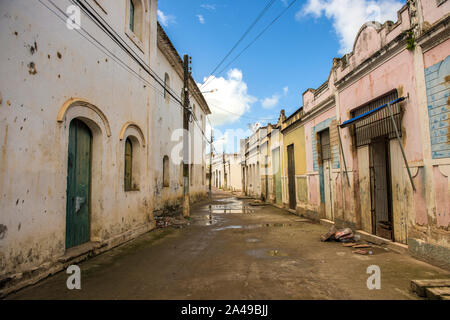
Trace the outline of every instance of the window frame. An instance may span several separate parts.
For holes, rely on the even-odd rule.
[[[170,187],[170,167],[169,158],[166,154],[163,158],[163,179],[163,188],[167,188]]]
[[[166,72],[164,76],[164,98],[166,103],[169,103],[170,99],[169,91],[168,88],[170,88],[170,77],[168,73]]]
[[[124,191],[126,192],[130,191],[134,191],[133,188],[133,145],[131,140],[128,136],[125,141],[124,165]],[[127,169],[129,166],[129,176],[127,176]],[[127,153],[128,149],[128,145],[129,147],[129,157]]]
[[[144,1],[140,0],[126,0],[125,29],[125,33],[132,42],[139,48],[142,53],[144,53],[144,40],[146,36],[145,19],[145,13],[146,11]],[[133,20],[134,30],[130,29],[130,24],[131,10],[130,3],[132,3],[134,7],[134,11]],[[140,29],[138,32],[136,29],[139,25],[136,24],[136,13],[140,11],[141,12],[140,23]],[[137,11],[136,2],[139,2],[140,10]]]

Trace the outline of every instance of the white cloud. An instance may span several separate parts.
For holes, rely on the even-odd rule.
[[[277,93],[260,101],[263,108],[268,109],[270,109],[278,105],[280,99],[283,96]],[[289,89],[287,85],[286,87],[283,88],[283,95],[286,96],[288,92]]]
[[[215,149],[218,153],[224,152],[228,153],[239,152],[240,150],[240,140],[249,137],[254,133],[249,129],[245,129],[239,128],[237,129],[226,129],[225,133],[220,130],[214,129],[214,142],[213,144]]]
[[[204,96],[212,112],[211,118],[210,119],[214,126],[232,123],[238,120],[244,113],[249,111],[252,104],[258,100],[247,93],[247,85],[243,80],[243,75],[241,70],[236,69],[232,69],[227,73],[227,78],[221,77],[217,78],[213,76],[204,87],[202,87],[201,91],[206,92],[213,90],[217,90],[210,93],[205,93]],[[207,78],[203,79],[205,83]]]
[[[350,52],[353,48],[353,44],[358,31],[365,22],[370,21],[376,21],[383,23],[388,20],[397,21],[397,12],[403,5],[404,1],[400,0],[309,0],[296,14],[296,19],[299,20],[304,16],[311,15],[318,18],[324,15],[329,19],[333,21],[333,26],[339,38],[340,46],[339,54],[344,54]]]
[[[271,97],[266,98],[261,101],[262,107],[266,109],[269,109],[274,107],[278,104],[280,97],[281,96],[276,94]]]
[[[201,4],[200,7],[201,7],[208,10],[214,10],[216,9],[216,5],[214,4]]]
[[[159,10],[157,10],[157,13],[158,19],[161,23],[162,25],[166,27],[170,24],[172,23],[176,23],[176,17],[172,15],[166,15],[163,11]]]
[[[205,20],[203,16],[204,15],[199,14],[197,15],[196,15],[198,19],[201,24],[205,24]]]

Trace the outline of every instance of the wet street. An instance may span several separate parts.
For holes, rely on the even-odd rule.
[[[215,194],[212,204],[205,202],[193,206],[189,225],[178,228],[171,226],[154,230],[128,243],[81,263],[81,290],[68,290],[66,286],[67,274],[62,272],[7,297],[9,299],[418,299],[410,290],[410,279],[450,278],[449,272],[380,247],[372,248],[373,255],[359,255],[352,252],[352,248],[343,247],[341,243],[320,241],[320,235],[328,231],[326,227],[272,206],[250,206],[250,199],[241,199],[225,194]],[[366,283],[369,276],[366,271],[369,265],[378,265],[381,271],[381,290],[368,290]]]

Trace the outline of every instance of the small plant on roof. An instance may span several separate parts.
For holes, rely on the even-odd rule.
[[[413,51],[414,50],[416,45],[413,31],[409,31],[408,34],[408,36],[406,40],[407,42],[407,48],[409,51]]]

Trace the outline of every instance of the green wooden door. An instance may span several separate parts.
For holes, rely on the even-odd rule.
[[[91,154],[92,136],[89,128],[81,121],[76,119],[71,122],[69,130],[68,166],[67,189],[66,222],[66,248],[74,247],[90,241],[90,198],[91,164]]]

